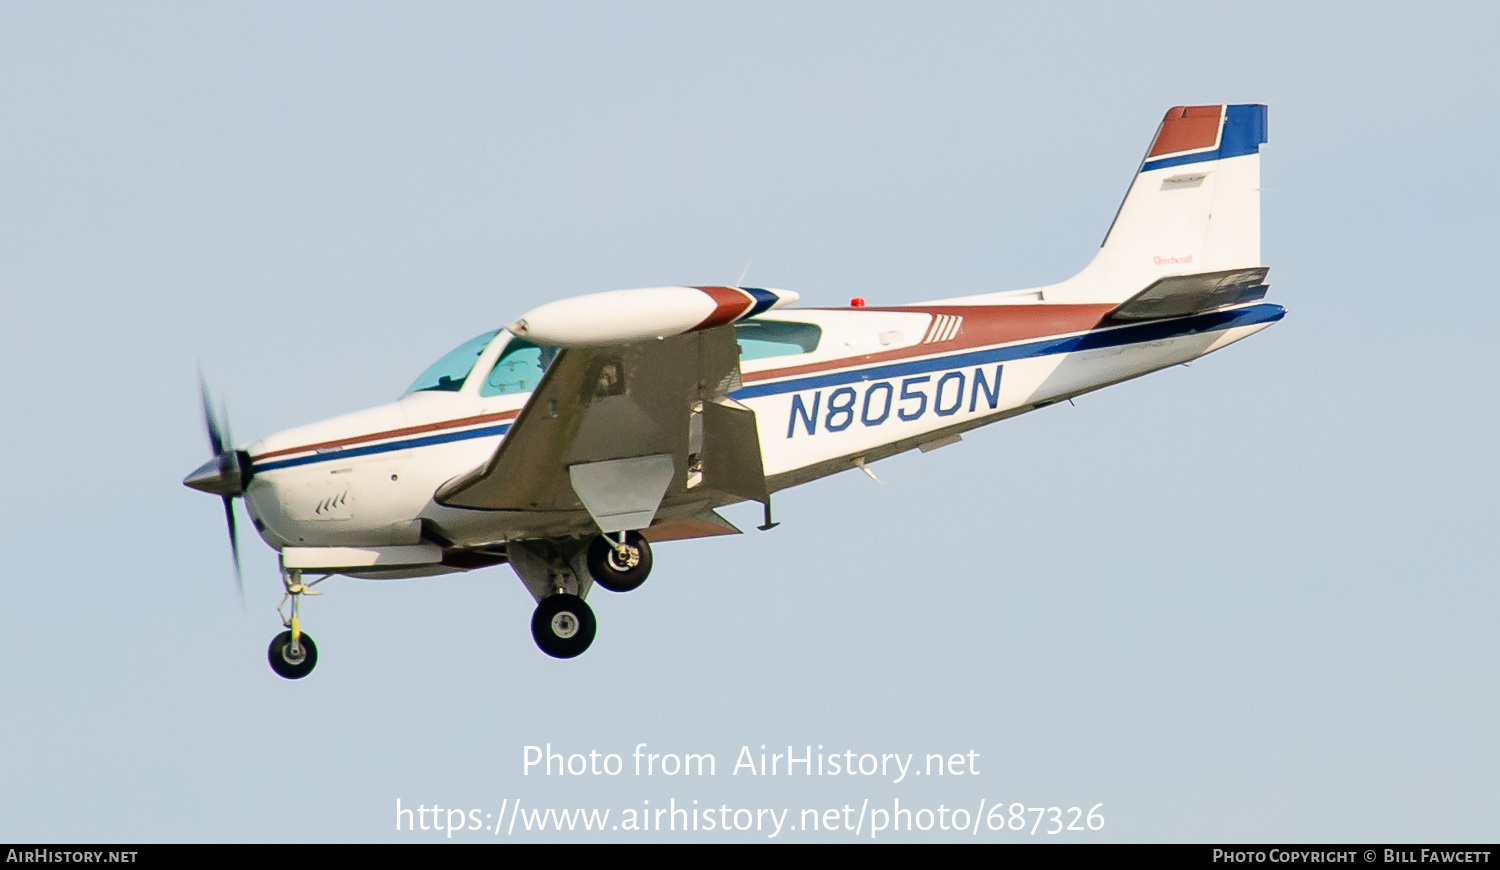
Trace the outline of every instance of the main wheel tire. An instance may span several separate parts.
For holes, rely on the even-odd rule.
[[[300,634],[299,644],[302,654],[300,658],[291,654],[292,632],[288,630],[276,635],[269,646],[268,657],[271,668],[277,675],[290,680],[300,679],[311,673],[317,663],[317,648],[310,635],[304,632]]]
[[[590,544],[586,553],[586,562],[589,573],[596,583],[610,592],[626,592],[634,590],[644,583],[652,568],[652,556],[649,543],[637,531],[625,532],[625,548],[628,554],[623,560],[613,544],[603,536],[596,537]]]
[[[552,657],[566,659],[576,657],[588,649],[595,637],[597,625],[593,612],[581,597],[565,593],[559,593],[544,599],[539,603],[533,615],[531,626],[534,640],[542,651]]]

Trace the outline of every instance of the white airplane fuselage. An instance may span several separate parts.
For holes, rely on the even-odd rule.
[[[1112,304],[1050,304],[1023,290],[1009,303],[988,296],[983,305],[949,303],[901,308],[786,309],[762,316],[763,321],[809,324],[822,331],[815,350],[741,361],[742,385],[729,396],[755,412],[767,484],[773,492],[911,449],[942,446],[963,431],[1203,356],[1269,326],[1285,313],[1278,304],[1252,303],[1210,312],[1143,322],[1113,322],[1106,317]],[[395,402],[274,434],[247,446],[254,473],[243,494],[259,535],[273,548],[398,547],[423,543],[424,520],[458,548],[548,535],[547,517],[531,519],[520,513],[452,508],[435,502],[434,493],[442,484],[486,462],[529,397],[530,391],[483,397],[478,386],[514,336],[504,329],[484,349],[460,390],[411,392]],[[660,519],[685,516],[724,504],[680,500],[662,507]],[[460,569],[433,564],[367,576],[416,576]]]
[[[377,579],[433,575],[508,563],[536,603],[529,626],[540,651],[553,658],[576,658],[593,644],[598,621],[586,599],[592,586],[623,594],[639,588],[651,571],[658,542],[738,533],[715,509],[746,500],[763,504],[763,529],[772,528],[772,493],[854,468],[900,453],[950,445],[968,430],[1204,356],[1280,321],[1285,309],[1262,301],[1268,289],[1260,248],[1260,148],[1267,140],[1267,108],[1259,104],[1175,106],[1162,118],[1100,248],[1080,272],[1054,285],[885,308],[789,308],[797,293],[753,287],[669,286],[591,294],[542,303],[503,329],[476,336],[433,363],[396,402],[268,436],[241,449],[228,442],[205,386],[202,411],[213,457],[183,479],[186,486],[221,498],[239,578],[234,498],[243,496],[258,534],[278,552],[288,612],[266,652],[273,672],[286,679],[305,678],[317,663],[317,646],[301,629],[298,603],[320,579],[335,575]]]

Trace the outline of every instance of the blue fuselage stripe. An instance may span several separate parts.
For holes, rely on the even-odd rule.
[[[254,464],[254,471],[258,473],[319,462],[339,460],[374,454],[472,439],[502,435],[509,430],[511,424],[502,424],[497,426],[485,427],[359,447],[355,447],[261,464]]]
[[[1065,353],[1100,349],[1276,321],[1285,315],[1280,305],[1265,304],[1223,312],[1214,312],[1166,321],[1157,321],[1032,342],[926,359],[881,365],[860,369],[847,369],[798,379],[746,386],[730,395],[739,400],[879,379],[888,379],[969,366]]]
[[[1121,346],[1278,321],[1286,313],[1280,305],[1262,304],[1237,309],[1099,330],[1082,334],[911,361],[836,371],[807,377],[746,386],[730,395],[740,400],[880,379],[886,379],[984,364]],[[503,435],[512,427],[509,423],[333,451],[252,465],[255,473],[446,443]]]

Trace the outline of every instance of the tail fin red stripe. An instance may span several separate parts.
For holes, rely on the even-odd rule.
[[[1223,110],[1222,104],[1209,106],[1175,107],[1168,111],[1147,156],[1147,160],[1163,155],[1208,148],[1217,145]]]

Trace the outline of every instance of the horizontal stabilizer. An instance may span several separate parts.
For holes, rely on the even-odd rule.
[[[1264,298],[1267,288],[1264,282],[1269,270],[1265,266],[1165,277],[1157,280],[1110,312],[1110,319],[1133,321],[1178,317]]]

